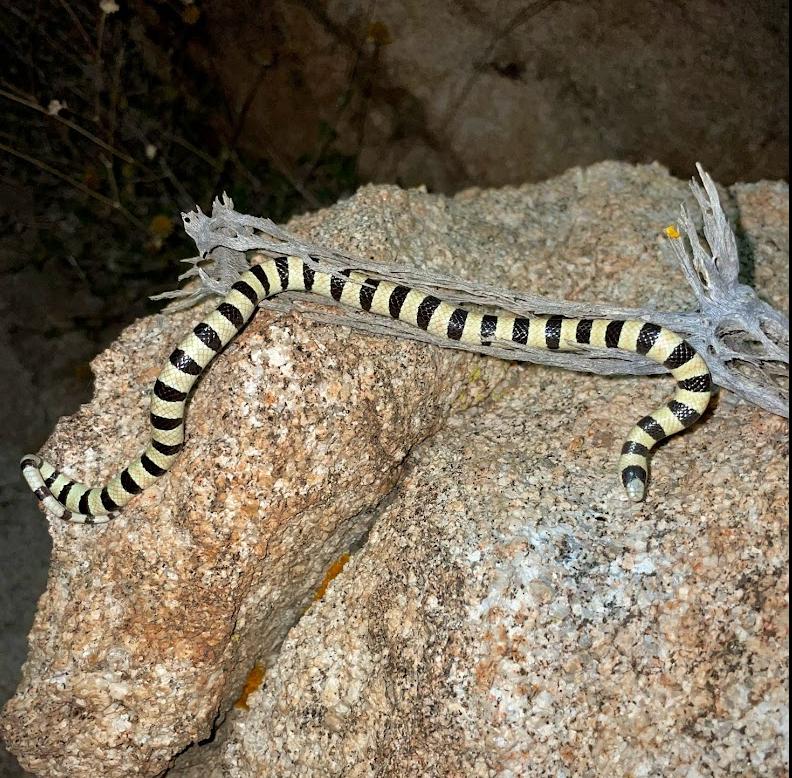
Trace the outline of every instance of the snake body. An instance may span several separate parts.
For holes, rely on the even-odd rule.
[[[37,455],[26,455],[21,461],[22,473],[37,498],[54,516],[71,522],[94,524],[109,522],[121,508],[170,469],[185,443],[185,408],[189,393],[208,365],[250,319],[260,302],[285,291],[307,291],[377,315],[392,317],[451,341],[475,344],[509,341],[542,349],[572,350],[581,345],[601,349],[618,349],[638,353],[666,367],[677,382],[673,398],[637,422],[624,442],[619,463],[620,477],[630,499],[642,500],[648,476],[650,450],[661,440],[694,424],[708,406],[712,390],[710,373],[702,357],[680,335],[658,325],[637,320],[579,319],[557,316],[524,318],[502,311],[487,313],[449,303],[424,292],[350,271],[323,272],[295,257],[272,258],[258,255],[250,269],[242,273],[222,302],[180,342],[164,365],[152,389],[150,408],[151,439],[145,451],[102,487],[91,487],[71,480]]]

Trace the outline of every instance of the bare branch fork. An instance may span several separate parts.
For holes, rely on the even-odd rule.
[[[670,239],[671,248],[698,300],[699,311],[672,312],[570,303],[479,284],[409,267],[379,263],[302,241],[269,220],[236,212],[229,197],[214,201],[211,217],[199,210],[183,215],[186,232],[194,241],[200,255],[183,261],[194,265],[178,279],[198,278],[200,286],[157,294],[153,299],[178,298],[169,310],[184,309],[209,296],[226,294],[241,272],[248,268],[247,252],[257,251],[273,257],[295,256],[325,272],[353,269],[377,278],[429,291],[452,302],[486,308],[503,308],[519,316],[560,315],[571,317],[637,319],[655,322],[685,336],[705,358],[716,384],[773,413],[788,417],[789,319],[760,299],[752,288],[738,282],[739,260],[736,240],[722,208],[714,182],[698,164],[703,189],[694,179],[690,185],[703,217],[704,242],[699,236],[693,219],[685,206],[681,205],[679,237]],[[396,321],[340,306],[332,316],[305,301],[314,298],[294,291],[262,304],[280,311],[296,308],[319,321],[493,355],[504,359],[528,361],[601,374],[648,374],[665,372],[664,368],[634,354],[619,351],[607,352],[584,349],[574,352],[543,351],[508,341],[478,346],[452,342]]]

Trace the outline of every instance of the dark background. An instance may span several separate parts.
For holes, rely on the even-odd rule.
[[[90,359],[133,319],[157,309],[147,295],[175,286],[179,259],[194,253],[181,228],[180,213],[199,204],[205,211],[223,190],[231,194],[238,209],[284,221],[292,214],[331,204],[367,182],[390,182],[450,194],[468,186],[491,187],[543,180],[574,166],[605,159],[664,163],[677,177],[691,177],[697,160],[721,183],[788,178],[788,10],[786,2],[508,0],[367,1],[126,0],[0,0],[0,412],[0,575],[0,703],[14,692],[36,601],[45,584],[49,547],[45,523],[17,472],[18,457],[41,446],[58,418],[91,398]],[[0,751],[0,775],[23,775],[11,756]]]

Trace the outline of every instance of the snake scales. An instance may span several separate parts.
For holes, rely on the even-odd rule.
[[[152,390],[150,409],[151,439],[146,449],[104,486],[93,488],[71,480],[37,455],[26,455],[21,461],[22,473],[35,495],[49,512],[64,520],[91,525],[111,520],[125,504],[169,470],[185,443],[185,405],[192,387],[215,356],[231,341],[251,317],[261,301],[285,291],[308,291],[381,316],[389,316],[450,340],[466,343],[509,341],[543,349],[574,350],[578,344],[601,349],[619,349],[638,353],[666,367],[677,382],[674,398],[637,422],[624,442],[619,463],[620,477],[630,499],[643,500],[649,470],[648,453],[659,441],[693,424],[707,408],[711,395],[711,376],[703,359],[684,338],[658,325],[635,320],[575,319],[559,316],[524,318],[501,311],[494,314],[456,306],[418,290],[376,279],[355,271],[320,272],[296,257],[270,258],[259,254],[250,269],[242,273],[220,305],[179,343],[160,372]]]

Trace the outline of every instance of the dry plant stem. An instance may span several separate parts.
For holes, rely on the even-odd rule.
[[[45,163],[17,150],[0,143],[0,150],[15,156],[49,174],[63,181],[78,191],[121,213],[138,229],[144,231],[148,228],[117,201],[110,199],[55,169]]]
[[[306,243],[266,219],[238,213],[229,198],[214,201],[211,217],[198,210],[183,216],[186,231],[194,240],[200,255],[183,261],[193,265],[179,280],[197,277],[201,286],[190,290],[181,289],[157,295],[154,299],[181,298],[170,310],[186,308],[209,296],[225,295],[248,265],[246,252],[260,251],[273,257],[295,256],[325,272],[351,269],[385,280],[424,290],[456,304],[508,310],[518,316],[560,315],[571,318],[637,319],[657,323],[685,337],[704,356],[716,384],[769,411],[788,418],[789,324],[785,316],[757,297],[753,289],[738,282],[739,259],[736,240],[721,206],[715,184],[698,165],[703,187],[693,180],[691,187],[702,214],[705,243],[700,240],[693,219],[683,204],[680,217],[681,237],[670,239],[671,247],[699,301],[699,311],[672,312],[572,303],[502,289],[403,266],[379,263]],[[487,346],[452,343],[401,323],[338,306],[337,314],[329,315],[306,303],[306,295],[292,293],[263,305],[280,311],[296,308],[321,321],[488,354],[504,359],[529,361],[600,374],[655,374],[666,370],[635,354],[581,349],[574,353],[536,350],[513,342]]]
[[[78,133],[106,151],[128,163],[134,165],[138,164],[135,160],[117,148],[106,143],[95,135],[74,122],[64,118],[56,114],[51,113],[44,108],[33,101],[11,93],[3,89],[0,89],[0,96],[22,105],[51,118],[52,120],[62,124]]]

